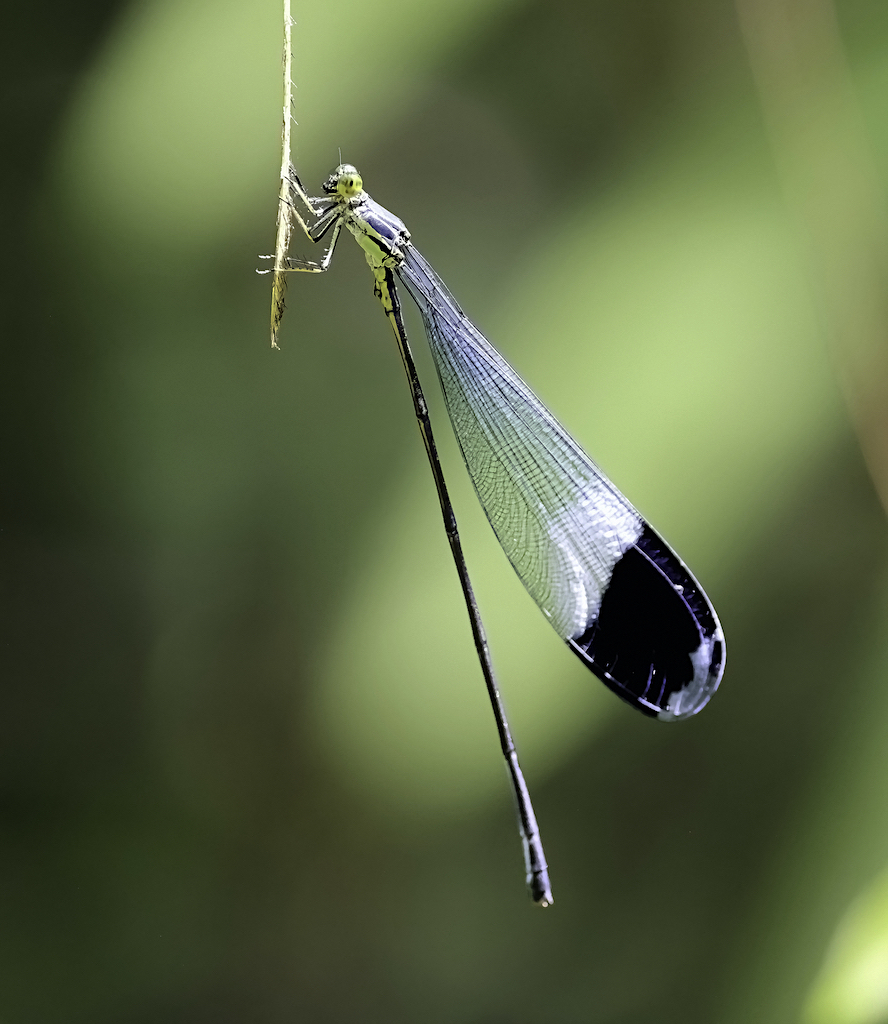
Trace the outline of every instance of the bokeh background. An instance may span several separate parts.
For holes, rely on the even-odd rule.
[[[341,156],[361,168],[368,191],[399,215],[470,314],[701,579],[723,619],[729,650],[723,688],[697,719],[669,727],[640,717],[596,683],[545,624],[498,551],[459,464],[416,319],[411,323],[503,691],[545,839],[557,902],[544,912],[528,902],[506,777],[397,354],[358,248],[344,238],[329,275],[292,280],[280,353],[268,348],[269,279],[253,272],[273,244],[279,162],[281,25],[277,0],[53,1],[10,9],[4,33],[3,423],[0,1017],[11,1024],[386,1022],[697,1024],[877,1024],[888,1021],[888,537],[861,381],[880,382],[881,192],[888,179],[888,6],[878,0],[779,1],[793,16],[775,27],[761,2],[717,0],[384,0],[376,4],[295,0],[296,164],[313,191]],[[868,300],[876,311],[863,327],[845,321]],[[836,173],[805,180],[819,158]]]

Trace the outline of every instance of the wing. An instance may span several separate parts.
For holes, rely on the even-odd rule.
[[[587,665],[622,698],[647,713],[667,720],[688,717],[701,709],[720,683],[724,662],[724,637],[712,606],[686,567],[580,448],[512,368],[471,323],[432,268],[410,243],[396,272],[421,311],[452,424],[478,497],[503,549],[527,589],[559,634]]]

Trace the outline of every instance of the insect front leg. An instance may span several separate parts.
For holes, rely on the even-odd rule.
[[[338,207],[334,205],[321,212],[314,224],[308,226],[300,214],[296,206],[287,203],[285,220],[283,226],[279,221],[276,253],[267,255],[259,255],[260,259],[275,260],[275,266],[266,270],[258,270],[258,274],[276,273],[288,270],[314,272],[322,272],[328,269],[341,226],[337,221],[340,215]],[[329,244],[320,261],[305,258],[288,256],[290,237],[293,221],[299,224],[307,238],[315,244],[319,243],[330,229],[334,228]],[[319,211],[309,207],[316,216]],[[312,200],[319,203],[324,200]]]
[[[325,272],[329,268],[333,254],[341,229],[341,222],[338,209],[334,208],[319,219],[317,223],[310,228],[306,229],[306,235],[316,244],[320,242],[328,230],[332,227],[329,243],[320,260],[316,261],[299,257],[287,257],[284,270],[317,273]]]
[[[281,210],[286,212],[279,220],[275,252],[273,256],[263,257],[275,260],[272,271],[273,277],[271,314],[271,346],[278,349],[278,337],[285,306],[286,281],[288,272],[299,272],[320,273],[328,270],[341,228],[341,216],[337,205],[323,211],[318,220],[309,228],[293,204],[281,202]],[[289,257],[288,252],[293,218],[299,223],[307,237],[317,245],[332,227],[329,244],[320,261]],[[315,213],[314,206],[308,206]]]

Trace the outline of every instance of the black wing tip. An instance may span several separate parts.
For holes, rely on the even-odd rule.
[[[706,664],[702,672],[696,672],[690,682],[678,689],[672,690],[665,688],[665,692],[652,699],[645,695],[647,685],[640,687],[629,680],[610,671],[577,641],[570,639],[566,642],[570,648],[605,685],[624,701],[647,716],[670,722],[688,719],[699,713],[707,704],[718,688],[723,675],[725,646],[722,638],[717,638],[707,647],[704,641],[694,654],[701,668],[705,658]],[[648,679],[657,675],[656,666],[651,666],[652,671]]]
[[[689,571],[665,543],[646,524],[641,537],[616,563],[596,616],[582,635],[567,640],[568,645],[610,689],[641,712],[666,722],[690,718],[704,708],[718,687],[725,667],[725,644],[723,632],[709,600]]]

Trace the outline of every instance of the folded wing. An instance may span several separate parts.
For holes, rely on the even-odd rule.
[[[531,596],[569,647],[615,692],[641,710],[667,720],[687,717],[703,707],[720,682],[724,660],[724,641],[717,618],[704,593],[680,560],[602,473],[462,311],[439,277],[410,243],[397,273],[421,312],[452,424],[480,501],[502,547]]]

